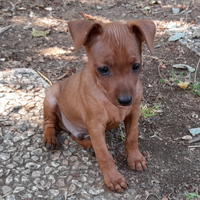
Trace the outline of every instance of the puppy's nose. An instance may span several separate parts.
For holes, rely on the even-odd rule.
[[[132,96],[126,95],[122,95],[118,97],[118,101],[121,105],[125,106],[130,105],[130,104],[132,100]]]

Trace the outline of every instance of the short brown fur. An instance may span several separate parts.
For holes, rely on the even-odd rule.
[[[134,20],[130,21],[126,24],[114,23],[105,24],[96,22],[89,20],[76,20],[68,23],[70,32],[76,49],[79,49],[83,44],[88,56],[88,62],[82,71],[58,83],[52,85],[46,94],[44,102],[44,120],[43,127],[44,137],[43,142],[46,146],[55,148],[58,144],[55,133],[55,128],[58,127],[70,133],[73,139],[78,143],[87,148],[94,148],[100,169],[103,174],[105,185],[111,190],[115,190],[120,193],[127,188],[127,183],[125,179],[117,170],[112,157],[108,151],[105,140],[105,131],[116,127],[124,120],[126,132],[125,148],[127,157],[128,166],[132,169],[141,171],[146,169],[146,160],[140,152],[138,148],[138,121],[140,113],[140,104],[142,96],[142,86],[139,79],[139,74],[141,70],[141,66],[135,70],[135,63],[142,65],[141,48],[142,41],[145,41],[150,51],[153,51],[153,43],[156,29],[154,23],[148,20]],[[107,73],[102,74],[101,70]]]

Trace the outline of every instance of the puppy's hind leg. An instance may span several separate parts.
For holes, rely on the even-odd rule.
[[[43,135],[44,133],[43,144],[49,149],[55,149],[58,147],[58,143],[55,132],[55,129],[57,126],[59,118],[58,115],[59,107],[56,101],[56,99],[54,95],[52,95],[52,88],[51,87],[48,91],[44,101],[43,115],[44,119],[43,126]]]

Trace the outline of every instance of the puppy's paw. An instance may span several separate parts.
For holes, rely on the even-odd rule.
[[[127,189],[127,183],[124,177],[115,169],[111,170],[108,170],[110,171],[106,172],[103,174],[104,178],[104,182],[108,189],[112,191],[115,190],[119,193],[121,193],[125,190]]]
[[[59,145],[58,142],[57,138],[54,136],[48,135],[50,136],[44,136],[43,141],[43,143],[46,148],[50,150],[55,149],[57,149]]]
[[[137,150],[133,151],[132,152],[128,154],[128,156],[127,160],[129,168],[134,170],[141,171],[146,170],[147,166],[146,168],[146,160],[144,156],[143,156],[139,150],[138,148]]]

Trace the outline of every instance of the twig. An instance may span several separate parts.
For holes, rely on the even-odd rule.
[[[0,34],[1,34],[6,31],[13,26],[11,25],[8,26],[3,28],[0,28]]]
[[[200,141],[200,136],[197,137],[189,141],[189,143],[194,143]]]
[[[200,147],[200,145],[195,145],[197,146],[189,146],[189,148],[196,148]]]
[[[12,193],[14,192],[12,191],[13,192],[9,192],[4,195],[5,196],[0,196],[2,198],[3,198]]]
[[[194,79],[194,82],[196,82],[197,71],[199,66],[200,61],[200,57],[196,68]]]
[[[51,85],[52,85],[52,82],[40,72],[38,71],[36,72],[42,77]]]

